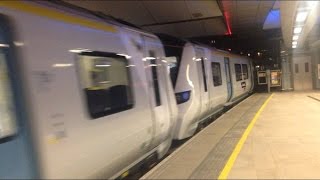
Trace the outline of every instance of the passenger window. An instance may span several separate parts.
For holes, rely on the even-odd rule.
[[[245,80],[248,79],[248,68],[247,64],[242,64],[243,76],[244,81]]]
[[[305,72],[309,72],[309,64],[307,63],[305,63]]]
[[[241,81],[242,80],[242,76],[241,65],[239,64],[235,64],[235,69],[236,81]]]
[[[214,86],[218,86],[222,85],[222,81],[221,72],[220,63],[214,62],[212,62],[211,65],[212,69],[212,73],[213,81]]]
[[[132,87],[130,82],[130,78],[128,62],[124,56],[120,56],[112,53],[96,52],[84,52],[79,55],[79,75],[81,78],[81,84],[84,91],[86,97],[88,110],[90,115],[93,119],[108,115],[126,110],[132,108],[134,103],[132,93]]]
[[[207,92],[207,86],[206,75],[205,71],[204,58],[201,58],[201,62],[202,72],[203,77],[204,87],[205,92]]]
[[[9,71],[7,63],[7,55],[9,46],[6,46],[6,44],[0,42],[1,46],[0,47],[0,139],[6,138],[15,135],[17,131],[17,127],[16,120],[14,103],[13,96],[13,92],[9,75]]]
[[[166,57],[163,59],[167,62],[168,66],[169,67],[167,67],[170,73],[170,77],[173,87],[175,87],[176,80],[178,75],[179,66],[180,62],[179,64],[179,58],[174,56],[170,56],[172,57]]]
[[[159,87],[159,83],[157,75],[157,65],[154,51],[149,51],[149,56],[154,58],[150,60],[150,64],[152,73],[152,77],[153,81],[154,89],[156,104],[156,106],[160,106],[161,104],[160,94]]]

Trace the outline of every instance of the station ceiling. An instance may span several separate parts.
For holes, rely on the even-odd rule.
[[[183,38],[213,36],[231,34],[242,34],[263,33],[263,24],[270,10],[274,8],[275,2],[271,0],[267,1],[238,1],[206,0],[174,0],[170,1],[166,0],[150,0],[124,1],[120,0],[116,1],[104,1],[98,0],[82,1],[66,0],[64,1],[90,10],[97,11],[122,19],[137,26],[141,27],[146,30],[156,33],[164,33]]]
[[[299,1],[260,0],[262,1],[252,0],[157,0],[119,0],[115,1],[89,0],[62,0],[64,2],[94,11],[98,12],[118,18],[140,27],[145,30],[155,33],[163,33],[182,38],[201,39],[206,39],[210,41],[216,37],[227,36],[231,36],[232,40],[227,46],[239,40],[238,46],[243,47],[242,42],[251,41],[253,42],[258,41],[264,42],[267,40],[278,40],[283,39],[286,47],[291,48],[293,29]],[[315,36],[319,36],[319,28],[313,30],[313,24],[319,25],[319,18],[309,18],[304,29],[304,33],[300,38],[301,44]],[[314,12],[315,16],[319,17],[319,12]],[[308,39],[307,35],[310,31],[312,35]],[[257,47],[257,51],[263,47]]]

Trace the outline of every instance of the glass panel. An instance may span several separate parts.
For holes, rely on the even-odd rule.
[[[242,80],[242,76],[241,65],[239,64],[235,64],[235,71],[236,75],[235,73],[236,77],[236,81],[238,81]]]
[[[201,58],[201,62],[202,72],[203,77],[204,87],[205,92],[207,92],[207,87],[206,76],[204,62],[204,58]]]
[[[248,68],[247,64],[242,64],[243,76],[244,80],[248,79]]]
[[[155,58],[151,60],[150,61],[151,69],[152,73],[152,77],[153,81],[154,89],[156,104],[156,106],[160,106],[161,104],[159,88],[159,83],[157,75],[157,65],[155,57],[155,55],[154,51],[149,51],[149,56]]]
[[[212,70],[212,74],[214,87],[215,86],[223,85],[222,84],[221,72],[220,63],[214,62],[213,62],[211,64]]]
[[[6,52],[9,47],[0,47],[0,139],[14,135],[17,131],[17,126],[16,122],[15,109],[13,99],[12,89],[7,65]],[[0,43],[4,46],[6,44]]]
[[[163,58],[165,59],[166,62],[167,60],[168,66],[168,67],[170,74],[171,81],[173,85],[174,88],[175,84],[178,74],[178,68],[179,70],[178,66],[179,64],[177,58],[178,57],[172,56],[171,57],[167,57]]]
[[[186,41],[169,36],[162,34],[158,34],[158,36],[163,44],[165,52],[166,57],[170,59],[171,60],[176,59],[168,65],[170,65],[170,75],[173,87],[175,87],[176,82],[178,77],[178,73],[183,52],[184,44],[185,46]]]
[[[80,73],[81,79],[81,83],[84,90],[86,96],[88,109],[89,113],[92,118],[97,118],[122,111],[132,108],[133,106],[132,88],[130,83],[129,74],[129,68],[127,59],[125,57],[116,55],[111,53],[93,52],[83,53],[79,55]]]
[[[309,63],[305,63],[305,72],[309,72]]]

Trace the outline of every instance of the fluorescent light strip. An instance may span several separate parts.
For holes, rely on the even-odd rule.
[[[51,66],[56,67],[68,67],[73,66],[73,64],[69,64],[68,62],[68,64],[64,63],[57,63],[59,64],[54,64]]]
[[[302,27],[295,27],[294,30],[294,34],[297,34],[301,33],[302,29]]]
[[[300,22],[300,23],[305,21],[307,17],[308,13],[307,11],[300,11],[302,12],[298,12],[296,18],[296,22]]]
[[[7,44],[0,44],[0,47],[9,47],[9,45]]]
[[[292,40],[296,41],[297,40],[299,39],[299,35],[294,35]]]
[[[112,65],[103,64],[94,65],[97,67],[108,67]]]
[[[293,41],[292,44],[293,45],[297,45],[297,41]]]

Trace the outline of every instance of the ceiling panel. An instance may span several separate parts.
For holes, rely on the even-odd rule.
[[[160,23],[175,21],[179,21],[183,20],[192,19],[192,15],[191,15],[185,2],[186,1],[143,1],[143,3],[146,7],[148,10],[156,20],[159,24]]]
[[[194,21],[194,22],[181,23],[175,24],[174,25],[179,37],[194,37],[198,35],[199,34],[206,34],[205,29],[203,23],[198,21]]]
[[[222,16],[222,14],[220,10],[216,1],[200,0],[196,1],[185,1],[189,10],[192,15],[197,13],[201,13],[203,16],[200,18],[207,17]],[[195,18],[194,16],[193,18]]]
[[[129,0],[85,0],[82,1],[78,0],[64,0],[65,2],[94,11],[99,11],[104,13],[126,21],[141,27],[146,30],[156,33],[166,33],[179,36],[179,37],[190,36],[204,36],[208,34],[216,34],[220,32],[222,36],[225,32],[226,25],[223,20],[223,15],[216,0],[141,0],[137,0],[133,1]],[[228,3],[233,4],[233,2],[225,2]],[[216,18],[220,18],[220,20],[216,20]]]
[[[263,32],[262,28],[265,20],[270,10],[273,6],[275,1],[271,0],[272,1],[234,1],[230,2],[222,0],[219,0],[220,3],[224,12],[230,15],[229,20],[231,28],[232,33],[235,34],[243,34],[241,33],[249,34],[252,32],[256,32],[260,31]]]
[[[69,0],[65,2],[67,2],[93,11],[99,11],[105,13],[103,14],[111,15],[115,17],[120,18],[124,20],[132,23],[138,25],[155,23],[155,20],[150,15],[142,3],[138,1],[103,1],[99,0],[81,1],[71,1]]]
[[[206,33],[207,36],[216,35],[226,34],[227,30],[225,24],[224,26],[223,18],[216,18],[208,20],[203,20],[204,25]]]
[[[176,28],[172,25],[159,25],[155,26],[147,27],[145,29],[151,32],[154,32],[167,34],[179,37],[179,36],[176,35],[178,34],[177,31],[174,29]]]

